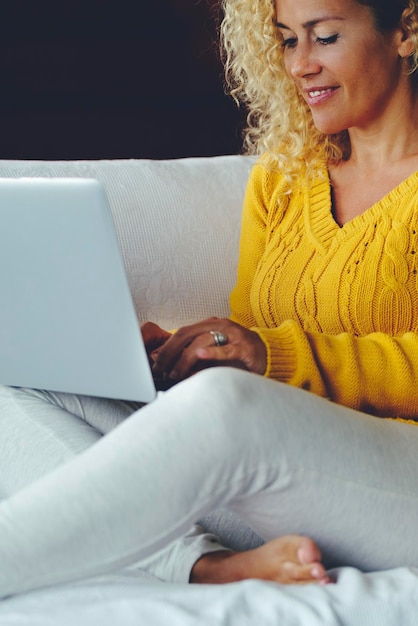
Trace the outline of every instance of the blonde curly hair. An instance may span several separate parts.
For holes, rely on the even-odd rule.
[[[285,71],[281,41],[275,25],[275,11],[274,0],[222,0],[224,15],[220,31],[227,86],[237,102],[245,105],[248,111],[247,126],[244,136],[244,149],[246,153],[255,154],[268,153],[270,162],[292,177],[298,175],[302,168],[312,172],[323,162],[336,163],[349,156],[350,150],[348,135],[345,131],[335,135],[325,135],[316,129],[308,106]],[[401,23],[408,31],[415,45],[415,52],[410,58],[410,72],[413,76],[413,81],[417,80],[418,54],[418,0],[357,0],[360,4],[370,7],[374,16],[376,27],[383,32],[392,30]]]

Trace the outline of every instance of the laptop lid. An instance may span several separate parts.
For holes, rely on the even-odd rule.
[[[35,388],[120,399],[148,402],[155,398],[156,392],[126,276],[106,195],[100,182],[94,179],[61,178],[0,179],[0,384]]]

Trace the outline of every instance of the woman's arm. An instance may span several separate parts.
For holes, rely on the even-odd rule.
[[[267,365],[265,376],[302,388],[346,406],[379,416],[418,419],[418,333],[410,332],[398,337],[392,337],[383,333],[372,333],[363,337],[356,337],[348,333],[333,335],[305,332],[295,321],[287,321],[275,329],[260,329],[256,331],[265,343],[267,351]]]

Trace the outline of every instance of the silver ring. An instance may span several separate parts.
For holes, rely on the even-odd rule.
[[[217,347],[222,346],[228,343],[228,339],[227,335],[221,332],[217,331],[209,331],[213,338],[215,346]]]

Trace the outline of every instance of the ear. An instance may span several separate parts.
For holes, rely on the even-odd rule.
[[[408,36],[409,37],[404,37],[398,47],[398,53],[400,57],[405,58],[409,57],[413,55],[416,49],[414,44],[411,38]]]
[[[412,55],[416,52],[416,46],[413,40],[412,35],[412,31],[410,26],[411,16],[409,9],[405,9],[402,14],[401,18],[400,25],[398,32],[398,53],[401,58],[406,58]]]

